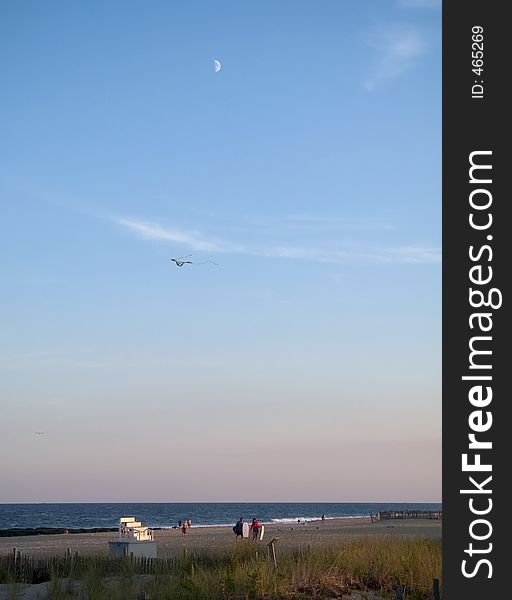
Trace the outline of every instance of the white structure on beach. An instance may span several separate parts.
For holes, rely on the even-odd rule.
[[[119,524],[119,540],[153,541],[153,531],[149,527],[143,526],[141,522],[136,520],[135,517],[121,517]]]
[[[109,546],[110,552],[116,556],[125,556],[151,558],[157,558],[157,546],[154,540],[153,531],[148,527],[144,525],[134,517],[121,517],[119,521],[119,539],[116,541],[110,541]]]

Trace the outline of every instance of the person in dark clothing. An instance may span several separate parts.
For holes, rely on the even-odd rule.
[[[236,535],[236,539],[237,541],[239,536],[242,537],[243,535],[243,517],[240,517],[240,518],[237,522],[233,528],[233,530]]]

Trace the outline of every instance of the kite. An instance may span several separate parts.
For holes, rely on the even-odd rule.
[[[218,266],[218,263],[216,263],[210,260],[205,261],[201,262],[194,262],[190,260],[184,260],[191,257],[193,255],[186,255],[188,256],[177,258],[171,258],[170,260],[174,262],[178,267],[183,267],[183,265],[188,264],[193,265],[197,265],[212,264]]]

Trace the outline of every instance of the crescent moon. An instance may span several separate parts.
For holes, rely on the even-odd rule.
[[[216,73],[220,71],[221,69],[221,64],[219,60],[216,59],[212,62],[214,62],[214,69]]]

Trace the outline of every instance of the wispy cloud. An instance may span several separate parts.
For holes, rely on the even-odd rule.
[[[419,246],[379,247],[360,247],[352,246],[344,248],[340,248],[338,241],[330,242],[326,241],[318,245],[301,245],[286,243],[281,243],[265,245],[259,244],[240,244],[229,240],[210,237],[195,230],[191,231],[182,229],[165,227],[157,223],[124,218],[115,218],[116,222],[142,239],[175,243],[194,251],[243,254],[262,257],[312,261],[337,264],[364,263],[438,263],[441,259],[441,252],[439,248]]]
[[[162,241],[174,242],[188,246],[191,250],[214,252],[241,251],[242,248],[218,239],[210,238],[195,230],[190,231],[174,228],[170,228],[164,227],[157,223],[124,218],[116,218],[115,221],[120,225],[126,228],[139,237],[144,239]]]
[[[272,257],[308,260],[327,263],[342,264],[367,263],[365,264],[389,263],[418,264],[437,263],[441,262],[441,249],[433,247],[410,246],[365,248],[355,247],[348,249],[337,249],[289,246],[279,246],[270,249],[266,252],[254,253]]]
[[[297,213],[286,215],[273,215],[273,216],[254,214],[248,214],[243,216],[244,221],[248,223],[252,226],[268,228],[279,228],[281,231],[286,229],[290,230],[305,231],[322,233],[326,231],[353,232],[388,231],[397,230],[396,226],[388,222],[367,219],[345,218],[336,215],[332,215],[305,213]]]
[[[368,258],[373,259],[379,262],[388,263],[441,263],[441,249],[434,247],[410,246],[401,246],[396,248],[379,249],[372,253],[367,254]]]
[[[412,68],[427,49],[428,45],[420,32],[413,28],[395,27],[388,27],[371,36],[369,43],[374,50],[378,57],[372,73],[364,82],[364,86],[367,91],[372,91],[380,84],[386,81],[400,76]]]

